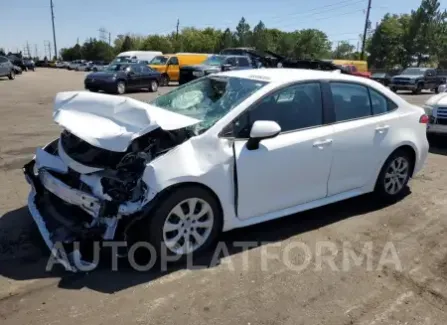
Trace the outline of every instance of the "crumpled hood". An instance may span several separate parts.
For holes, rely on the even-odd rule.
[[[173,130],[197,124],[200,120],[192,118],[166,110],[128,97],[94,93],[82,91],[59,92],[55,97],[53,118],[56,123],[83,140],[94,146],[115,152],[124,152],[133,140],[159,127],[165,130]]]

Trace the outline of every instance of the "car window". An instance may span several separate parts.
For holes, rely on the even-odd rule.
[[[369,98],[368,89],[364,86],[351,83],[339,83],[335,82],[330,84],[333,98],[336,122],[370,116],[372,112]]]
[[[321,125],[323,124],[323,112],[320,83],[307,83],[288,87],[273,94],[267,96],[259,103],[251,108],[238,119],[234,125],[234,133],[237,138],[248,138],[253,123],[258,120],[269,120],[277,122],[280,126],[282,132],[286,132]]]
[[[247,67],[251,66],[249,60],[246,58],[242,57],[238,59],[238,65],[242,67]]]
[[[385,97],[385,96],[370,88],[369,87],[371,102],[373,115],[375,115],[385,113],[394,109],[397,108],[397,105],[389,99]]]
[[[146,65],[142,65],[141,67],[141,71],[144,73],[149,73],[153,72],[153,70],[147,66]]]
[[[178,58],[176,57],[171,57],[169,60],[169,64],[172,65],[179,65]]]
[[[237,66],[237,61],[235,57],[229,57],[231,58],[227,58],[225,61],[225,64],[229,64],[233,66]]]

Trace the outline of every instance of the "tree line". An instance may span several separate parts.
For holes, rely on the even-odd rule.
[[[341,41],[333,45],[325,33],[317,29],[305,29],[288,32],[273,28],[267,28],[261,20],[252,28],[242,16],[234,31],[229,28],[223,30],[212,28],[199,29],[192,27],[186,27],[179,31],[166,35],[151,34],[146,36],[130,34],[120,35],[110,45],[103,41],[92,38],[85,41],[82,45],[77,44],[72,47],[62,49],[60,53],[62,58],[69,61],[78,59],[111,61],[118,53],[133,50],[157,50],[165,53],[188,52],[217,53],[224,48],[233,47],[254,47],[261,50],[269,50],[291,58],[346,59],[359,59],[360,55],[354,46],[347,41]],[[414,63],[418,65],[425,64],[443,64],[447,59],[447,12],[440,10],[440,0],[422,0],[420,7],[408,14],[396,14],[386,13],[375,29],[370,29],[368,35],[366,43],[366,57],[371,68],[388,69],[399,67],[406,67]]]

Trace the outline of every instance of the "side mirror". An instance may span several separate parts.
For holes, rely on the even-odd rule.
[[[264,121],[261,120],[254,122],[250,132],[250,137],[247,143],[247,150],[255,150],[259,148],[259,143],[263,140],[273,138],[277,136],[281,132],[281,128],[276,121]]]

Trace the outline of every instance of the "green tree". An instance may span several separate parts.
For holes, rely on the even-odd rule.
[[[164,53],[172,53],[174,50],[173,44],[172,44],[171,40],[167,37],[162,36],[158,35],[151,35],[147,37],[146,37],[144,41],[142,42],[142,46],[138,49],[143,50],[156,50],[160,51]]]
[[[252,33],[251,44],[253,46],[258,49],[262,50],[266,50],[269,49],[270,44],[269,35],[266,28],[265,24],[261,21],[259,21],[259,22],[254,28]]]
[[[226,48],[230,48],[234,46],[235,45],[235,41],[234,36],[230,29],[228,27],[222,34],[219,40],[219,51]]]
[[[5,56],[6,54],[3,48],[0,48],[0,55]]]
[[[353,59],[355,47],[347,41],[339,41],[337,45],[332,54],[333,59]]]
[[[250,26],[246,21],[244,17],[243,16],[236,27],[236,31],[235,35],[237,46],[243,47],[250,46],[251,35],[251,31]]]
[[[120,53],[133,50],[134,49],[134,45],[132,41],[132,38],[128,35],[127,34],[124,38],[120,48],[119,53]]]
[[[303,29],[305,30],[298,31],[293,34],[296,39],[296,41],[293,52],[297,58],[329,58],[331,51],[331,43],[325,33],[319,30],[315,29]]]

